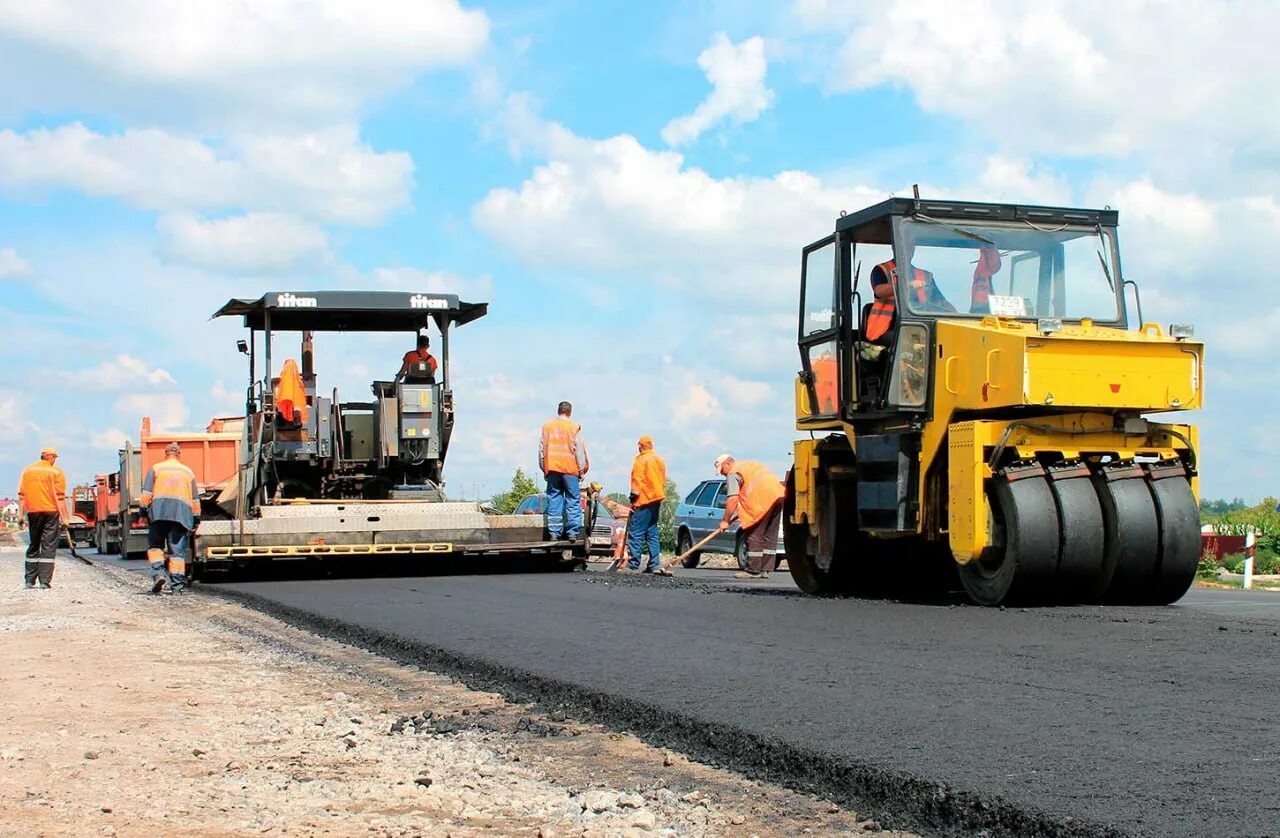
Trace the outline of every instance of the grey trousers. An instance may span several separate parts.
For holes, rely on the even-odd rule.
[[[41,585],[48,588],[51,584],[57,547],[61,535],[60,524],[60,516],[55,512],[33,512],[28,514],[28,529],[30,544],[26,552],[25,575],[25,584],[29,587],[34,586],[38,580]]]

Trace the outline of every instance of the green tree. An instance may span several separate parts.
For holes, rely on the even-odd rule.
[[[660,509],[659,520],[659,528],[660,546],[663,552],[674,553],[676,546],[676,539],[674,522],[676,506],[680,502],[680,498],[676,483],[668,478],[665,485],[665,501]]]
[[[512,479],[511,487],[508,491],[495,495],[491,500],[491,505],[500,513],[509,515],[524,498],[539,491],[538,486],[532,478],[525,474],[521,468],[517,468]]]

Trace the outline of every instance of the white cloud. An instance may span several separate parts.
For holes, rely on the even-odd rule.
[[[114,198],[144,209],[163,211],[202,211],[247,210],[295,213],[330,223],[373,224],[407,203],[413,183],[413,162],[404,152],[377,152],[360,140],[356,127],[345,125],[308,133],[284,135],[236,135],[219,148],[196,138],[156,128],[130,129],[116,134],[100,134],[76,123],[49,129],[36,129],[26,132],[0,131],[0,185],[18,193],[64,188],[75,189],[94,196]]]
[[[772,397],[773,391],[769,384],[764,382],[748,380],[725,374],[715,380],[714,385],[719,393],[725,397],[730,403],[738,407],[753,408],[762,406]]]
[[[218,219],[205,219],[185,213],[162,216],[157,224],[161,234],[160,253],[170,261],[231,273],[278,273],[301,267],[320,264],[329,258],[326,234],[316,225],[292,216],[276,213],[254,213]]]
[[[149,417],[153,431],[178,430],[183,428],[190,418],[190,410],[183,395],[176,393],[162,394],[134,393],[121,396],[114,402],[114,409],[116,413],[140,424],[141,418]]]
[[[689,286],[696,278],[698,290],[742,300],[759,291],[784,287],[790,293],[800,247],[831,231],[839,211],[856,209],[883,199],[886,191],[863,186],[831,186],[807,172],[785,171],[770,177],[715,178],[699,168],[689,167],[678,152],[650,150],[628,134],[597,141],[579,137],[557,125],[532,123],[526,115],[519,124],[523,137],[547,158],[518,189],[500,188],[490,191],[474,209],[475,222],[489,235],[537,265],[643,273],[658,271],[663,281]]]
[[[685,425],[719,418],[723,410],[720,400],[701,382],[689,382],[679,391],[672,408],[672,417],[676,425]]]
[[[489,21],[482,12],[463,8],[454,0],[369,0],[356,4],[340,0],[259,0],[250,4],[219,0],[120,0],[108,4],[90,0],[44,0],[0,4],[0,34],[24,48],[1,51],[0,67],[22,79],[32,91],[14,90],[44,108],[114,105],[171,113],[186,108],[249,121],[350,117],[366,100],[397,88],[418,71],[468,62],[488,43]],[[40,73],[55,64],[70,80]]]
[[[114,359],[106,360],[94,367],[73,372],[53,373],[61,385],[78,390],[103,391],[117,391],[145,385],[155,386],[164,385],[176,385],[174,378],[163,368],[152,368],[142,359],[125,354],[119,354]]]
[[[427,293],[455,294],[465,301],[486,302],[492,300],[494,293],[494,284],[488,276],[466,277],[447,271],[430,271],[409,267],[378,267],[371,272],[371,279],[376,286],[394,290],[419,291]]]
[[[764,41],[760,36],[749,38],[736,45],[721,31],[713,36],[711,43],[698,57],[698,63],[713,86],[712,92],[692,113],[672,120],[662,130],[662,138],[669,146],[688,145],[709,129],[725,119],[739,125],[753,121],[772,105],[774,94],[765,84],[767,65]]]
[[[1280,147],[1280,88],[1258,81],[1280,77],[1280,53],[1272,48],[1276,33],[1274,5],[1266,0],[1152,5],[1148,3],[1101,0],[1048,0],[1031,4],[1013,0],[983,0],[962,4],[936,0],[908,3],[863,3],[852,0],[805,0],[794,7],[820,41],[833,31],[841,41],[836,51],[812,44],[807,55],[835,56],[834,66],[817,70],[836,91],[860,91],[882,85],[907,87],[925,110],[954,117],[1002,147],[1023,153],[1128,155],[1137,153],[1162,159],[1169,177],[1197,177],[1187,159],[1192,157],[1215,173],[1273,170]]]
[[[10,247],[0,248],[0,279],[30,275],[32,271],[30,264],[20,257],[16,250]]]
[[[94,449],[105,451],[116,451],[124,447],[125,442],[129,440],[129,435],[121,429],[112,427],[101,431],[95,431],[90,434],[90,446]]]

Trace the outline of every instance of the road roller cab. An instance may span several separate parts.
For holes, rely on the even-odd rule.
[[[925,579],[959,581],[972,600],[984,604],[1112,601],[1162,603],[1178,599],[1192,583],[1199,553],[1195,431],[1191,426],[1152,421],[1146,415],[1199,408],[1202,394],[1203,349],[1186,326],[1144,323],[1137,285],[1122,278],[1115,211],[895,198],[838,219],[833,233],[803,249],[798,337],[801,367],[795,386],[797,429],[811,434],[797,442],[787,498],[789,566],[803,590],[867,593],[923,587]]]

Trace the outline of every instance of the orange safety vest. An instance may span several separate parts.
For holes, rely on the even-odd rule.
[[[306,390],[296,361],[288,358],[284,363],[274,393],[277,411],[287,421],[305,424],[307,420]]]
[[[737,515],[742,529],[749,529],[764,517],[775,504],[783,498],[785,490],[780,480],[762,464],[752,461],[737,461],[734,466],[734,471],[738,474],[742,481],[738,496]]]
[[[971,313],[984,313],[989,311],[989,298],[992,288],[994,274],[1000,270],[1002,262],[998,250],[992,247],[985,246],[980,249],[979,259],[975,268],[971,290]]]
[[[541,467],[544,472],[578,475],[580,471],[577,455],[580,425],[560,416],[545,423],[542,428],[542,438],[543,460]]]
[[[644,506],[665,500],[666,467],[664,460],[651,449],[636,455],[631,473],[630,492],[638,496],[634,506]]]
[[[426,350],[411,350],[404,355],[402,363],[402,367],[419,363],[419,362],[426,363],[434,376],[438,368],[438,364],[435,358]]]
[[[42,459],[24,469],[20,478],[18,494],[28,513],[55,513],[64,514],[62,501],[66,498],[66,479],[62,470]]]
[[[150,506],[155,497],[176,499],[186,503],[190,506],[194,514],[199,515],[201,508],[199,500],[192,493],[192,485],[196,479],[193,471],[179,460],[166,459],[153,465],[154,479],[152,491],[142,491],[140,498],[141,506]]]
[[[836,359],[825,355],[811,362],[811,370],[814,380],[814,389],[817,401],[816,410],[819,414],[828,414],[835,413],[837,409],[838,391],[838,371]]]
[[[866,327],[865,340],[874,342],[888,332],[892,325],[896,311],[895,297],[888,300],[876,300],[869,313]],[[927,300],[927,288],[932,276],[929,273],[917,267],[913,267],[913,278],[910,284],[916,295],[918,302],[923,303]],[[891,289],[895,289],[897,278],[896,261],[892,259],[875,266],[883,271],[890,285]]]

